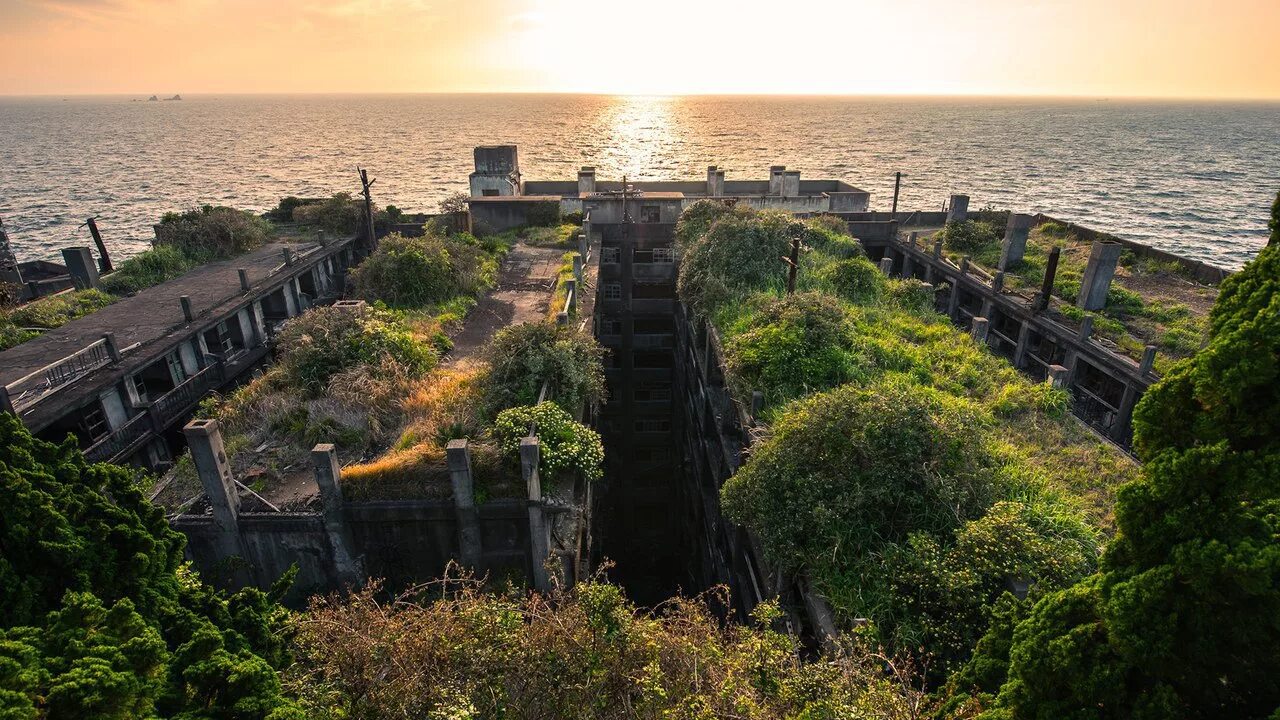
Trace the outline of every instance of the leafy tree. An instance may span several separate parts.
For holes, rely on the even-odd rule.
[[[1275,717],[1280,706],[1280,466],[1280,247],[1268,246],[1246,269],[1226,280],[1211,316],[1209,345],[1200,354],[1181,362],[1144,396],[1135,413],[1135,446],[1145,463],[1140,479],[1121,489],[1115,509],[1119,535],[1103,556],[1099,573],[1070,589],[1045,597],[1015,629],[1009,651],[1009,672],[992,717],[1157,718]]]
[[[1271,216],[1268,225],[1270,230],[1269,245],[1275,245],[1280,244],[1280,192],[1278,192],[1276,199],[1273,203],[1271,211]]]
[[[59,446],[33,438],[16,417],[0,413],[0,479],[6,500],[0,507],[0,649],[0,718],[94,718],[172,717],[195,718],[301,718],[293,704],[281,696],[276,671],[267,658],[283,667],[288,661],[279,631],[283,613],[272,596],[248,589],[229,598],[210,590],[181,565],[183,537],[168,527],[161,510],[146,500],[128,468],[86,462],[71,438]]]
[[[603,400],[606,392],[602,361],[605,351],[591,335],[572,328],[559,328],[550,320],[537,323],[525,323],[501,329],[484,348],[483,355],[489,368],[485,389],[485,406],[494,412],[503,408],[536,404],[543,382],[551,383],[553,402],[571,412],[576,412],[583,403]]]
[[[447,196],[439,204],[439,211],[444,214],[467,212],[469,208],[469,201],[470,197],[466,192],[456,191]]]

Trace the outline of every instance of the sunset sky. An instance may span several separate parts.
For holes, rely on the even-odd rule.
[[[752,93],[1057,95],[1280,99],[1280,0],[811,0],[760,2],[717,0],[159,0],[0,0],[0,94],[343,92],[589,92],[632,94]]]

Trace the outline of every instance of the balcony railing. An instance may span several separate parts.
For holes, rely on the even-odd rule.
[[[44,396],[66,386],[92,372],[108,365],[119,357],[111,339],[105,337],[70,355],[5,386],[8,395],[15,411],[19,413],[37,403]]]
[[[189,378],[172,390],[162,396],[153,403],[150,410],[155,416],[158,426],[163,427],[184,413],[198,402],[210,390],[220,385],[224,378],[224,365],[222,360],[218,360]]]
[[[84,456],[90,462],[109,462],[124,454],[151,434],[153,426],[150,416],[146,411],[128,420],[125,424],[110,433],[85,451]]]

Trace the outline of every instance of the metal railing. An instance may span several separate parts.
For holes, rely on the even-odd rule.
[[[113,363],[119,356],[112,339],[105,337],[82,349],[5,386],[6,391],[15,411],[20,412],[37,403],[42,397],[67,385],[94,371]]]
[[[149,412],[144,412],[132,418],[83,452],[87,462],[110,462],[150,435],[153,430],[153,424]]]
[[[151,406],[151,410],[160,426],[164,426],[185,412],[202,398],[206,392],[220,385],[223,379],[223,361],[219,360],[200,371],[155,401]]]

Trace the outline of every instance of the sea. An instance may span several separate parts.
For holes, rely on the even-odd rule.
[[[152,225],[166,212],[212,203],[263,211],[287,195],[316,196],[359,191],[358,165],[375,177],[375,202],[430,213],[450,193],[466,190],[474,145],[517,144],[524,179],[572,179],[581,165],[594,165],[601,179],[704,179],[707,165],[725,167],[728,179],[764,179],[770,165],[782,164],[808,178],[839,178],[871,192],[871,209],[889,210],[896,171],[903,173],[899,210],[940,210],[952,192],[970,195],[970,207],[1045,213],[1226,268],[1239,268],[1266,243],[1268,210],[1280,186],[1280,103],[1046,99],[847,97],[643,97],[592,95],[183,95],[181,100],[148,102],[145,96],[0,98],[0,214],[20,259],[58,259],[60,247],[91,244],[84,220],[94,215],[116,259],[144,250],[154,236]]]

